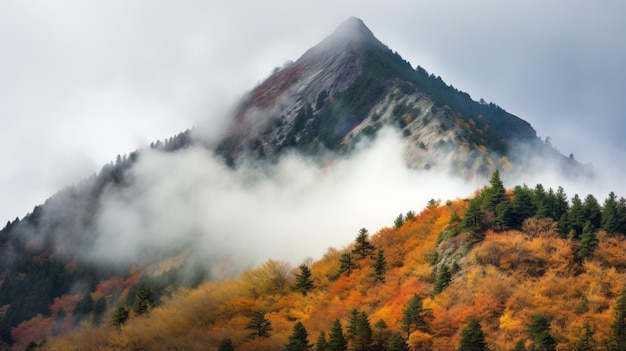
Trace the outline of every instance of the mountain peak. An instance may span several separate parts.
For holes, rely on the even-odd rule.
[[[336,50],[343,50],[355,46],[368,45],[366,44],[382,45],[382,43],[377,39],[369,28],[365,24],[362,20],[356,17],[350,17],[335,29],[335,31],[312,49],[313,52],[319,52],[336,53]]]
[[[344,40],[348,39],[349,40],[366,41],[377,40],[373,34],[370,30],[365,24],[362,20],[356,17],[351,17],[345,21],[331,34],[330,38],[339,38]]]

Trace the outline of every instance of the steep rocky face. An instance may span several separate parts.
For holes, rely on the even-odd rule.
[[[227,135],[216,150],[232,166],[248,156],[265,158],[278,156],[284,149],[296,149],[304,153],[315,154],[349,150],[350,146],[364,137],[373,137],[384,126],[394,126],[406,141],[404,155],[408,165],[417,168],[426,168],[452,165],[456,173],[466,176],[489,174],[494,168],[511,168],[511,162],[508,156],[512,144],[518,142],[538,143],[536,132],[528,123],[494,105],[474,101],[466,94],[447,85],[438,77],[429,74],[420,67],[413,69],[409,64],[379,41],[359,18],[350,18],[328,37],[305,53],[296,61],[276,72],[247,95],[239,105]]]

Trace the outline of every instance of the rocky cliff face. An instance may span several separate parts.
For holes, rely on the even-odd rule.
[[[447,85],[438,77],[429,74],[420,67],[413,69],[409,64],[379,41],[359,18],[350,18],[328,37],[305,53],[296,61],[279,70],[250,92],[240,103],[227,134],[216,150],[232,167],[248,157],[273,158],[290,149],[317,155],[349,150],[358,140],[376,135],[377,131],[386,126],[396,128],[405,141],[404,156],[408,165],[415,168],[453,167],[455,173],[465,176],[486,175],[496,168],[509,170],[515,157],[511,151],[512,144],[520,142],[541,146],[534,129],[526,122],[493,104],[480,103],[472,100],[468,95]]]

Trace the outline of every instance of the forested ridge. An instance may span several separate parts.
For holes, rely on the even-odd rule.
[[[423,212],[400,214],[391,225],[371,235],[365,228],[355,230],[355,240],[343,249],[330,248],[318,261],[308,259],[295,268],[282,261],[269,260],[260,266],[243,272],[237,279],[205,282],[195,289],[179,289],[163,295],[160,304],[152,300],[150,284],[142,284],[143,294],[135,293],[135,302],[110,308],[99,327],[84,322],[79,333],[62,335],[39,346],[49,350],[169,350],[176,349],[199,350],[518,350],[622,350],[626,348],[626,292],[624,285],[626,270],[626,243],[623,235],[626,224],[626,200],[610,193],[602,204],[592,195],[568,197],[564,189],[545,189],[540,185],[530,188],[523,185],[506,191],[497,171],[491,177],[490,184],[469,198],[446,201],[431,200]]]

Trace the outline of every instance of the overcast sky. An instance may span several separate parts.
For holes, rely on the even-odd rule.
[[[301,2],[284,0],[250,1],[157,1],[153,0],[71,1],[0,1],[0,221],[22,216],[61,188],[98,171],[102,165],[116,157],[194,126],[205,125],[218,130],[232,103],[287,60],[296,60],[304,51],[321,40],[350,15],[361,18],[381,41],[402,55],[408,61],[442,77],[448,84],[467,92],[476,100],[483,98],[530,122],[542,138],[548,136],[561,152],[605,171],[607,165],[620,170],[614,177],[625,176],[626,145],[626,2],[619,0],[583,1],[530,0],[522,1],[349,1],[321,0]]]

